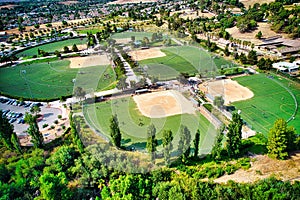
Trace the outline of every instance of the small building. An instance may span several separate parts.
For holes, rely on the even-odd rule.
[[[296,61],[292,63],[286,62],[282,62],[274,63],[273,62],[272,67],[282,72],[286,73],[290,73],[297,72],[299,69],[299,65],[300,61]]]

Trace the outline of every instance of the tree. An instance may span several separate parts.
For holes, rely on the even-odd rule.
[[[248,63],[252,65],[258,64],[257,63],[257,56],[256,51],[252,50],[248,53],[248,57],[247,60],[248,58]]]
[[[195,150],[194,151],[194,157],[197,158],[199,152],[200,138],[200,131],[198,128],[197,130],[194,141],[193,140]]]
[[[222,126],[221,128],[217,130],[217,135],[216,135],[213,147],[211,153],[212,158],[216,160],[220,160],[221,158],[221,154],[223,147],[222,149],[223,136],[224,138],[223,132],[225,128],[225,126]]]
[[[147,150],[150,154],[150,158],[152,162],[153,161],[155,160],[155,154],[156,148],[158,144],[156,137],[155,139],[156,130],[155,126],[152,124],[150,124],[147,130],[147,142],[146,146]]]
[[[58,173],[57,175],[55,174],[50,173],[46,172],[39,178],[41,195],[43,199],[49,200],[62,199],[72,199],[71,196],[71,192],[68,188],[67,185],[68,183],[66,175],[62,172]]]
[[[222,96],[216,96],[214,99],[213,104],[219,108],[221,108],[222,109],[224,105],[224,101],[225,102]]]
[[[31,113],[36,115],[36,117],[38,113],[41,112],[41,108],[39,106],[35,105],[34,105],[30,110]]]
[[[262,37],[262,32],[260,30],[256,35],[255,37],[259,39],[263,38]]]
[[[44,139],[42,134],[40,133],[39,128],[37,122],[37,116],[34,116],[28,113],[26,113],[24,118],[26,123],[29,124],[29,128],[27,129],[27,133],[31,136],[32,140],[31,140],[33,143],[35,147],[39,148],[43,146]]]
[[[126,77],[121,77],[118,82],[116,86],[118,88],[116,89],[122,90],[126,89],[128,85],[128,83],[126,81]]]
[[[79,50],[76,45],[77,44],[73,44],[72,49],[73,52],[78,52]]]
[[[232,116],[232,120],[230,124],[228,125],[227,142],[226,146],[229,157],[236,157],[240,153],[242,134],[242,128],[243,122],[239,114],[235,113]]]
[[[287,126],[287,122],[283,119],[279,119],[275,121],[274,126],[270,129],[268,139],[268,143],[267,147],[269,156],[272,158],[280,159],[284,159],[288,156],[288,152],[289,150],[293,150],[295,146],[296,136],[296,135],[295,131],[293,127],[289,127]]]
[[[75,98],[76,97],[80,99],[80,100],[85,97],[86,93],[82,87],[76,87],[74,91]]]
[[[182,159],[184,162],[187,157],[188,157],[190,153],[190,149],[191,135],[190,130],[185,125],[181,125],[180,130],[180,136],[178,147],[178,151],[179,155]]]
[[[171,142],[172,142],[173,138],[172,131],[170,130],[165,130],[164,129],[163,134],[162,142],[164,150],[164,155],[165,163],[166,165],[170,165],[170,153],[173,148],[173,146]]]
[[[0,110],[0,138],[3,142],[7,149],[11,150],[15,150],[20,153],[21,153],[21,149],[20,146],[19,141],[15,132],[14,133],[14,128],[12,124],[10,124],[7,118],[3,116],[2,115],[2,110]]]
[[[121,147],[121,133],[119,127],[117,116],[116,114],[112,116],[110,120],[110,133],[112,140],[113,144],[117,147]]]
[[[63,51],[65,53],[69,53],[70,51],[68,46],[64,46]]]
[[[224,54],[227,56],[231,55],[230,54],[228,47],[228,46],[227,44],[224,50]]]

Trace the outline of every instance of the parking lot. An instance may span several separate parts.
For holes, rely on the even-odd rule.
[[[25,132],[29,126],[25,123],[24,119],[25,115],[26,112],[30,113],[30,109],[35,105],[39,106],[41,108],[41,112],[39,114],[43,115],[42,116],[38,121],[38,125],[41,131],[42,128],[43,130],[43,124],[48,124],[48,126],[54,125],[54,121],[58,119],[58,115],[59,115],[63,114],[61,110],[57,108],[50,107],[45,103],[34,102],[26,101],[22,103],[21,103],[16,100],[11,99],[3,97],[1,97],[0,100],[0,108],[2,111],[4,116],[8,119],[11,124],[13,124],[15,132],[18,134],[16,135],[21,135],[26,134]]]

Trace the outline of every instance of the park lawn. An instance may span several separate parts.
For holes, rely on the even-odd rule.
[[[294,82],[289,86],[290,81],[286,79],[277,76],[273,74],[274,79],[269,78],[264,74],[257,74],[259,75],[246,76],[233,79],[237,81],[242,85],[247,87],[254,93],[254,97],[248,100],[233,103],[236,108],[242,111],[241,114],[242,117],[253,129],[266,135],[269,131],[269,130],[273,125],[276,119],[281,118],[288,120],[293,114],[295,110],[295,104],[294,100],[287,90],[281,86],[281,84],[289,89],[295,96],[297,101],[300,102],[300,85]],[[300,117],[299,111],[295,116],[295,120],[291,120],[288,124],[294,126],[297,133],[299,133],[300,127],[300,123],[296,123]]]
[[[147,127],[152,123],[156,126],[158,143],[161,144],[162,132],[163,130],[168,129],[172,130],[174,137],[173,143],[175,150],[178,144],[179,136],[180,124],[186,125],[191,132],[193,138],[198,128],[200,128],[202,148],[203,152],[209,152],[215,139],[216,130],[203,116],[198,113],[195,115],[189,114],[177,115],[164,118],[149,118],[142,115],[139,111],[132,97],[124,97],[126,98],[116,99],[99,103],[86,105],[84,109],[84,114],[87,121],[92,127],[108,137],[110,136],[109,121],[113,114],[117,114],[120,127],[122,134],[122,145],[127,147],[132,145],[141,150],[145,150],[146,144]],[[160,145],[158,150],[162,149],[162,145]]]
[[[165,52],[166,56],[162,57],[153,58],[140,61],[139,61],[141,65],[149,67],[147,73],[150,75],[157,77],[163,77],[160,79],[173,79],[175,74],[175,76],[180,73],[187,73],[191,75],[192,75],[198,71],[193,67],[193,65],[179,55],[175,53],[169,51],[169,48],[165,48],[160,51]]]
[[[237,66],[221,57],[213,56],[209,53],[204,50],[191,46],[178,46],[174,47],[167,47],[160,50],[166,54],[166,56],[162,57],[148,59],[140,61],[140,64],[147,65],[148,69],[147,74],[158,77],[162,77],[161,80],[169,79],[173,79],[180,73],[187,73],[192,76],[196,73],[200,73],[207,76],[216,75],[220,75],[219,69],[222,67],[228,67]],[[175,69],[176,73],[170,69],[170,68]]]
[[[221,57],[212,55],[212,54],[202,49],[196,47],[190,46],[181,46],[177,47],[173,47],[167,48],[168,51],[176,54],[181,56],[181,57],[185,59],[192,64],[195,69],[199,72],[207,72],[217,71],[217,69],[220,69],[222,65],[229,65],[233,64],[229,61],[228,61]]]
[[[76,78],[76,82],[75,83],[74,88],[79,87],[83,88],[87,93],[91,93],[96,91],[100,91],[114,88],[115,84],[116,76],[111,66],[107,66],[95,66],[83,68],[78,69],[78,72],[75,78]]]
[[[117,33],[113,34],[111,38],[114,39],[118,39],[131,38],[131,36],[135,36],[135,40],[143,40],[144,37],[148,37],[148,38],[150,42],[153,33],[149,32],[131,32],[127,31],[125,32]]]
[[[96,34],[96,33],[101,31],[102,29],[103,31],[103,27],[99,27],[97,28],[94,27],[90,28],[85,28],[77,30],[75,31],[80,34],[85,34],[89,33]]]
[[[115,80],[115,76],[110,66],[97,66],[79,69],[70,69],[69,67],[70,61],[66,60],[59,60],[57,61],[51,61],[48,65],[48,62],[26,64],[22,64],[12,67],[0,68],[0,89],[1,93],[16,97],[33,98],[43,100],[57,99],[62,96],[72,95],[74,86],[73,79],[76,79],[75,86],[80,86],[87,90],[87,92],[93,90],[100,91],[112,84]],[[110,74],[110,76],[104,76],[104,74]]]
[[[36,55],[38,54],[38,49],[45,50],[43,51],[50,52],[55,52],[56,50],[60,51],[62,50],[64,46],[71,46],[74,44],[78,45],[87,44],[87,39],[85,38],[76,38],[74,39],[69,39],[61,41],[45,44],[27,49],[16,54],[17,57],[26,57]]]

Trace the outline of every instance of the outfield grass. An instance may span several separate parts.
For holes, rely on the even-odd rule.
[[[281,84],[288,88],[295,96],[299,104],[300,101],[300,85],[293,82],[289,87],[290,81],[286,79],[278,77],[274,75],[274,79],[271,79],[266,76],[266,74],[261,74],[257,75],[239,77],[234,79],[242,85],[247,87],[254,93],[254,97],[249,100],[242,101],[233,103],[234,106],[242,111],[241,115],[244,120],[253,127],[254,130],[267,134],[269,130],[273,125],[276,119],[281,118],[287,120],[293,115],[295,108],[295,104],[294,100],[287,90],[280,85]],[[300,133],[300,124],[299,122],[300,114],[298,111],[294,119],[287,124],[294,126],[297,132]],[[276,83],[277,80],[280,84]]]
[[[131,36],[135,36],[135,40],[143,40],[144,37],[148,37],[148,38],[150,41],[153,33],[147,32],[131,32],[125,31],[127,32],[124,32],[113,34],[111,38],[114,39],[118,39],[131,38]]]
[[[186,125],[191,132],[193,138],[198,128],[200,129],[201,133],[202,152],[206,152],[210,150],[214,140],[216,132],[213,126],[203,116],[198,113],[195,115],[187,114],[171,116],[166,118],[157,118],[159,119],[144,117],[139,111],[132,97],[125,97],[127,98],[117,99],[84,106],[84,114],[86,119],[91,126],[108,137],[110,137],[109,120],[113,114],[117,114],[122,135],[122,145],[127,146],[132,145],[141,150],[145,150],[147,129],[148,125],[152,123],[155,125],[157,132],[157,139],[161,145],[162,131],[168,129],[172,130],[174,137],[173,143],[175,149],[178,144],[179,138],[179,132],[180,124]],[[162,149],[162,145],[157,149]]]
[[[72,95],[74,84],[72,81],[76,77],[76,86],[80,86],[86,89],[93,89],[97,91],[113,86],[115,79],[114,72],[110,66],[97,66],[79,69],[70,69],[69,67],[70,61],[66,60],[56,60],[58,61],[53,61],[48,64],[47,62],[27,64],[23,64],[13,67],[0,68],[0,90],[3,94],[7,94],[13,96],[26,98],[47,99],[53,99],[58,98],[61,96]]]
[[[64,46],[71,46],[74,44],[78,45],[87,44],[87,39],[85,38],[78,38],[74,39],[71,39],[55,42],[47,44],[42,45],[25,50],[15,55],[18,57],[26,57],[36,55],[38,54],[38,49],[45,50],[43,51],[50,52],[55,52],[56,50],[60,51],[62,50]]]
[[[184,73],[193,74],[197,72],[197,71],[193,66],[192,64],[188,62],[188,61],[177,54],[172,52],[168,51],[169,47],[161,50],[167,55],[163,57],[161,57],[148,59],[146,60],[140,61],[140,64],[148,67],[147,73],[152,76],[158,77],[160,80],[169,79],[173,79],[180,73]]]
[[[205,51],[195,47],[189,46],[179,46],[175,47],[171,47],[163,48],[162,50],[166,55],[165,57],[161,57],[149,59],[144,60],[140,61],[141,65],[148,65],[149,69],[148,73],[153,76],[162,76],[162,74],[165,74],[163,79],[173,79],[176,73],[171,73],[169,76],[168,72],[171,71],[167,68],[172,68],[179,73],[187,73],[190,75],[194,75],[195,73],[199,73],[207,75],[220,75],[218,70],[223,66],[232,66],[232,63],[220,57],[216,57]],[[162,66],[163,63],[166,67]],[[160,71],[156,70],[160,68]]]

